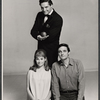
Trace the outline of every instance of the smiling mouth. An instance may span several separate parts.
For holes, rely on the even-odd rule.
[[[45,11],[42,13],[46,14],[49,13]]]
[[[61,55],[61,57],[64,57],[64,55]]]

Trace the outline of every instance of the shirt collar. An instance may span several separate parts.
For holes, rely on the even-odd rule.
[[[70,65],[74,65],[74,62],[72,58],[70,58],[69,63]]]
[[[69,65],[73,66],[74,64],[73,59],[71,58],[69,58]],[[64,65],[60,59],[59,63],[61,66],[65,66]]]
[[[51,15],[53,12],[53,8],[50,13],[47,15]]]

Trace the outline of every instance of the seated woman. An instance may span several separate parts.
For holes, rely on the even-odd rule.
[[[34,57],[34,65],[31,67],[30,68],[27,74],[27,88],[28,100],[50,100],[51,96],[51,89],[50,91],[51,83],[51,72],[48,65],[48,61],[47,59],[46,52],[44,50],[40,49],[38,50],[36,50]]]

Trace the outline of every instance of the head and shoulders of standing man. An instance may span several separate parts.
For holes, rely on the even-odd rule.
[[[38,15],[45,16],[50,16],[48,15],[58,17],[59,15],[59,18],[62,18],[55,10],[53,7],[53,3],[52,0],[39,0],[39,3],[41,10],[42,11],[38,12]]]

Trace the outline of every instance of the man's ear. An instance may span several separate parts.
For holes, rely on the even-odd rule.
[[[68,55],[70,55],[70,52],[68,52]]]

